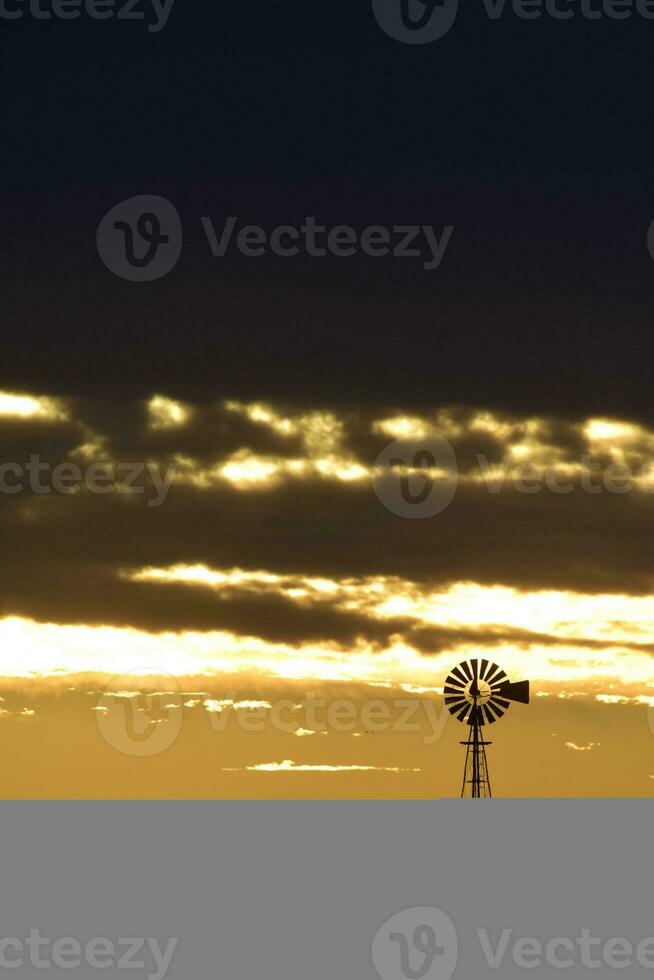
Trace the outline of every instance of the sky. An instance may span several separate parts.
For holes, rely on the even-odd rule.
[[[152,33],[139,21],[2,21],[3,81],[0,279],[0,737],[9,761],[1,794],[8,798],[429,798],[459,795],[467,730],[443,712],[442,684],[455,663],[478,656],[499,663],[513,680],[531,680],[531,704],[514,704],[489,734],[492,790],[500,796],[651,796],[654,789],[654,567],[650,542],[654,496],[654,427],[650,364],[654,266],[646,244],[654,197],[646,140],[652,111],[650,22],[488,18],[480,5],[467,5],[446,37],[427,45],[402,44],[382,32],[368,3],[206,5],[178,0],[163,31]],[[311,216],[327,228],[429,228],[447,244],[437,268],[425,268],[429,250],[418,256],[349,255],[212,254],[205,219],[219,231],[231,215],[242,226],[299,228]],[[98,227],[111,208],[137,195],[157,195],[174,205],[183,227],[183,249],[174,269],[154,282],[130,282],[113,273],[95,244]]]

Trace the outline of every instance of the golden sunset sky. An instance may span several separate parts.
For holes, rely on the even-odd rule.
[[[464,659],[483,657],[499,663],[513,680],[531,680],[531,705],[515,705],[490,732],[489,765],[497,796],[650,796],[654,788],[654,570],[647,530],[654,501],[654,432],[627,418],[517,417],[490,411],[482,405],[439,405],[418,413],[396,406],[337,407],[245,402],[181,403],[161,393],[130,403],[0,391],[3,464],[24,467],[34,455],[51,468],[73,462],[84,475],[95,465],[148,464],[136,494],[107,484],[102,492],[38,492],[20,484],[16,469],[1,471],[2,597],[0,616],[0,732],[9,766],[2,788],[4,797],[341,797],[428,798],[459,795],[466,729],[444,713],[441,687],[451,667]],[[457,458],[458,480],[451,504],[441,512],[419,520],[391,511],[375,489],[381,452],[397,439],[418,451],[432,436],[448,440]],[[171,474],[170,490],[159,498],[151,474]],[[408,466],[411,481],[424,478]]]

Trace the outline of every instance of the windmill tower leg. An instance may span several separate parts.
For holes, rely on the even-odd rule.
[[[475,717],[470,727],[468,741],[459,743],[466,746],[466,756],[461,794],[462,798],[467,797],[477,798],[492,797],[485,747],[493,743],[484,740],[477,717]]]

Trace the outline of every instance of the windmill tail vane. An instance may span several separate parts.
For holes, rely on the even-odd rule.
[[[444,691],[446,706],[452,715],[469,726],[468,739],[459,743],[466,747],[466,755],[461,796],[488,797],[492,795],[485,747],[493,743],[484,740],[482,728],[501,719],[512,702],[529,704],[529,681],[512,682],[499,666],[485,659],[465,661],[452,669],[445,682]]]

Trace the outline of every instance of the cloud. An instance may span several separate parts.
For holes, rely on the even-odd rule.
[[[339,765],[317,764],[312,765],[298,763],[287,759],[278,763],[262,763],[245,767],[246,771],[261,772],[351,772],[386,772],[393,773],[420,772],[420,768],[412,769],[404,769],[397,767],[384,767],[369,765]]]
[[[654,695],[645,695],[641,694],[633,696],[609,694],[600,694],[595,695],[595,700],[601,703],[607,704],[636,705],[646,705],[650,707],[654,707]]]
[[[564,687],[572,695],[650,698],[641,688],[653,682],[654,558],[641,529],[649,522],[654,499],[638,485],[628,494],[587,494],[578,489],[581,453],[590,452],[605,466],[621,462],[646,466],[654,461],[654,431],[639,421],[595,415],[584,418],[525,416],[477,406],[435,406],[428,410],[384,406],[314,406],[248,401],[195,402],[160,391],[138,400],[111,401],[35,394],[4,397],[0,428],[9,459],[24,460],[36,451],[52,462],[82,454],[87,460],[150,460],[161,466],[182,459],[179,477],[163,507],[149,511],[141,498],[115,495],[0,494],[1,574],[0,630],[21,652],[1,667],[10,676],[31,670],[49,676],[109,670],[111,662],[128,666],[144,649],[177,675],[246,670],[336,680],[405,685],[408,690],[438,690],[446,662],[476,655],[499,659],[518,674]],[[370,481],[378,451],[398,436],[419,441],[428,432],[449,438],[459,457],[461,483],[450,509],[432,520],[408,521],[388,512],[374,495]],[[525,463],[556,467],[578,487],[572,494],[521,494],[507,481],[493,494],[485,486],[475,459],[482,452],[496,466],[509,456],[508,475]]]
[[[61,400],[44,396],[37,396],[12,393],[0,390],[0,418],[27,419],[37,419],[49,421],[64,421],[67,417],[67,410]]]
[[[191,702],[186,702],[185,707],[193,707],[200,703],[202,703],[209,713],[220,713],[226,709],[241,710],[249,710],[268,709],[272,708],[272,704],[268,701],[264,700],[243,700],[235,701],[231,698],[219,700],[208,698],[202,702],[196,700]]]
[[[477,479],[463,477],[451,508],[431,521],[404,521],[384,509],[372,492],[369,477],[375,455],[387,439],[370,431],[384,412],[347,412],[334,423],[333,413],[304,414],[287,410],[273,413],[273,423],[261,422],[259,414],[274,410],[260,406],[237,412],[225,405],[190,407],[191,417],[184,425],[151,430],[146,404],[72,403],[68,420],[54,424],[9,420],[7,457],[25,461],[34,450],[52,461],[68,458],[82,447],[90,459],[149,460],[163,468],[182,459],[179,476],[164,507],[149,515],[142,500],[126,497],[0,495],[0,529],[7,546],[0,560],[0,571],[11,586],[6,605],[9,612],[119,622],[120,610],[145,625],[149,600],[143,591],[121,589],[113,581],[117,566],[213,565],[218,551],[222,566],[326,577],[380,574],[436,584],[465,580],[511,585],[522,590],[552,588],[586,592],[648,594],[654,579],[654,563],[640,532],[651,511],[652,497],[636,488],[628,495],[573,493],[567,496],[519,494],[508,482],[493,495]],[[508,419],[470,409],[435,413],[431,425],[440,419],[458,452],[466,440],[479,450],[490,438],[497,447],[496,457],[525,445],[534,460],[547,453],[561,465],[572,466],[578,450],[597,445],[606,460],[627,449],[645,461],[651,457],[649,430],[636,427],[637,439],[615,448],[583,435],[585,423]],[[187,595],[186,620],[210,618],[210,607]],[[166,616],[158,600],[151,605],[152,628]],[[21,573],[8,563],[18,548],[23,556]],[[343,479],[362,467],[366,478]],[[84,542],[96,544],[91,556]]]
[[[149,414],[149,425],[152,430],[167,429],[185,425],[191,416],[191,411],[186,405],[160,395],[156,395],[149,400],[147,406]]]

